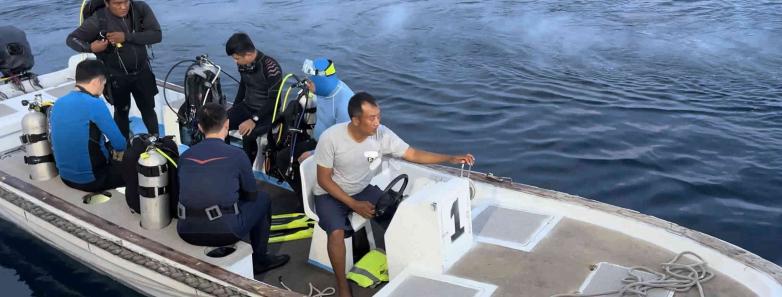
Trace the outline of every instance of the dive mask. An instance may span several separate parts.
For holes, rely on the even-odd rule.
[[[329,58],[328,62],[328,66],[324,69],[326,70],[321,70],[315,67],[313,61],[309,59],[305,59],[304,63],[302,67],[302,72],[308,75],[313,76],[330,76],[336,73],[335,67],[333,63]]]

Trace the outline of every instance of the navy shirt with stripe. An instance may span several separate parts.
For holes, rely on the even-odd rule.
[[[179,171],[180,191],[179,198],[180,203],[188,208],[203,209],[216,205],[223,207],[230,207],[239,200],[242,192],[254,193],[258,191],[250,162],[244,151],[237,147],[232,146],[217,138],[208,138],[193,146],[183,153],[180,158]]]

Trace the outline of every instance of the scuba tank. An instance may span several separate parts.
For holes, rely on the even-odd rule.
[[[168,160],[160,153],[154,149],[150,149],[140,155],[137,165],[138,177],[138,187],[141,221],[141,227],[147,229],[161,229],[167,226],[171,220],[168,188]]]
[[[42,102],[41,95],[36,94],[34,103],[26,100],[22,101],[23,106],[27,106],[30,112],[22,118],[22,134],[20,137],[21,142],[25,145],[26,156],[24,158],[24,162],[30,166],[30,179],[39,181],[51,179],[59,175],[54,162],[54,158],[49,140],[48,126],[48,122],[46,113],[51,106],[51,102]]]
[[[179,200],[178,189],[179,191],[178,174],[176,168],[179,158],[178,149],[173,136],[155,137],[148,134],[142,133],[136,135],[130,139],[128,148],[125,152],[125,158],[121,167],[123,179],[126,183],[125,197],[128,207],[135,213],[141,213],[140,201],[142,196],[139,190],[139,174],[138,165],[140,157],[148,151],[162,152],[163,156],[169,161],[167,171],[168,179],[167,184],[168,188],[167,192],[169,201],[169,212],[172,217],[176,217],[176,206]]]
[[[219,75],[221,71],[221,67],[210,61],[205,54],[196,58],[195,62],[189,66],[186,72],[184,84],[184,89],[185,101],[177,112],[179,120],[180,130],[180,143],[191,146],[201,141],[203,136],[198,129],[196,117],[198,110],[205,104],[211,102],[215,102],[221,105],[225,105],[226,98],[222,92]]]

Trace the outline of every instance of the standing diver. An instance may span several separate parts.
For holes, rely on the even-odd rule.
[[[150,66],[146,46],[161,42],[162,34],[160,26],[150,6],[142,1],[120,0],[105,0],[105,6],[97,9],[78,28],[68,35],[66,43],[69,47],[79,52],[93,53],[107,65],[109,77],[104,95],[108,102],[114,105],[114,119],[121,132],[126,139],[130,136],[129,120],[130,102],[130,95],[133,95],[137,107],[141,113],[143,121],[149,133],[157,135],[159,130],[154,98],[158,91],[155,77]],[[88,9],[102,5],[91,3]]]

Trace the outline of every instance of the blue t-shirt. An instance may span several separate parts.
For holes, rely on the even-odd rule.
[[[349,122],[350,118],[348,115],[348,104],[354,93],[344,82],[340,81],[339,82],[334,91],[328,96],[317,96],[317,100],[316,123],[314,129],[314,137],[317,141],[323,132],[328,128],[338,123]]]
[[[190,148],[181,155],[178,169],[180,190],[179,195],[180,203],[188,208],[203,209],[216,205],[223,207],[230,207],[240,199],[241,192],[256,193],[257,187],[249,159],[241,149],[227,144],[222,140],[214,138],[207,138]]]
[[[119,151],[124,151],[126,147],[126,141],[112,118],[107,106],[101,99],[80,91],[73,91],[55,101],[50,113],[51,139],[56,165],[62,178],[71,182],[83,184],[95,181],[94,171],[108,166],[109,154],[105,146],[105,138],[108,138],[113,149]],[[89,152],[93,153],[92,159]]]

